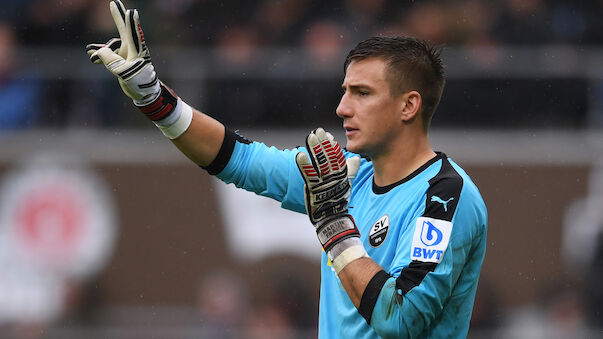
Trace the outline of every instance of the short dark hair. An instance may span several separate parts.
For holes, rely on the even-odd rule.
[[[391,95],[396,95],[415,90],[420,93],[422,100],[422,117],[425,130],[429,127],[433,115],[440,100],[445,83],[443,62],[440,57],[441,49],[430,45],[425,41],[410,37],[398,36],[394,37],[372,37],[358,43],[356,47],[349,52],[344,64],[344,75],[351,61],[372,58],[380,58],[387,63],[386,79],[389,83]]]

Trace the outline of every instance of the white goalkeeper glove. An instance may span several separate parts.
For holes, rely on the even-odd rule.
[[[105,44],[90,44],[86,47],[88,55],[93,63],[102,63],[110,72],[116,76],[121,87],[125,94],[132,99],[138,108],[161,129],[163,133],[171,139],[178,138],[188,127],[192,119],[192,108],[185,103],[169,88],[159,81],[153,65],[140,23],[139,15],[137,9],[126,9],[121,0],[116,0],[109,3],[111,13],[120,35],[120,39],[114,38],[110,40]]]
[[[353,218],[348,212],[348,202],[351,190],[350,181],[357,173],[360,163],[360,157],[346,159],[341,148],[330,133],[318,128],[307,136],[306,145],[310,158],[305,153],[301,152],[296,155],[296,162],[305,182],[305,202],[307,214],[314,225],[320,242],[332,263],[337,274],[349,263],[359,258],[368,256],[360,240],[360,234]]]

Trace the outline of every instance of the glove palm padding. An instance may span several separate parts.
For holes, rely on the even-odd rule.
[[[359,169],[360,157],[353,157],[346,160],[342,150],[331,134],[319,128],[308,135],[306,144],[310,158],[303,152],[296,154],[296,162],[305,182],[305,203],[308,216],[314,225],[320,242],[332,263],[333,267],[338,274],[351,262],[357,259],[368,256],[360,240],[360,233],[353,218],[348,212],[348,203],[351,191],[350,179],[354,177]]]
[[[310,155],[310,159],[305,153],[300,153],[295,157],[298,167],[306,184],[305,191],[306,211],[312,223],[316,225],[335,216],[348,215],[348,201],[350,193],[349,173],[353,178],[357,171],[359,162],[357,158],[350,158],[353,163],[349,171],[345,157],[341,148],[331,134],[320,128],[307,136],[306,146]]]

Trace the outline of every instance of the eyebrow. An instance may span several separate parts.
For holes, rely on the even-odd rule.
[[[349,88],[351,90],[358,90],[365,89],[369,90],[373,88],[368,85],[361,84],[359,85],[348,85],[347,88]],[[343,84],[340,86],[344,89],[346,89],[346,86]]]

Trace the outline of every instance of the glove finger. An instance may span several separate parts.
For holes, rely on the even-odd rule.
[[[329,140],[334,142],[334,140],[335,142],[334,137],[331,133],[327,132],[326,133],[328,140]]]
[[[126,9],[122,2],[118,0],[114,1],[111,1],[110,6],[110,10],[115,23],[122,41],[127,42],[126,37],[128,36],[126,28]],[[127,55],[127,45],[122,44],[119,51],[117,53],[121,56],[125,58]]]
[[[90,61],[94,64],[98,64],[102,63],[102,62],[98,56],[99,55],[91,55],[90,57]]]
[[[321,128],[318,128],[314,131],[323,154],[316,153],[316,158],[321,176],[328,176],[333,175],[337,177],[342,175],[345,176],[346,166],[345,157],[339,145],[334,139],[333,135]]]
[[[120,0],[115,0],[110,2],[110,11],[117,26],[118,24],[118,29],[119,29],[121,25],[121,28],[125,28],[126,12],[127,10],[123,4]]]
[[[120,48],[121,44],[121,40],[118,38],[113,38],[103,44],[101,43],[92,43],[87,45],[86,48],[88,54],[90,55],[94,53],[97,50],[103,47],[107,47],[117,53],[117,50]]]
[[[325,169],[326,163],[326,159],[323,148],[317,135],[315,134],[316,130],[308,135],[306,139],[306,147],[310,156],[310,160],[312,164],[316,169],[319,173],[319,176],[322,176],[323,172],[326,168]]]
[[[354,157],[349,158],[346,160],[347,170],[347,174],[349,180],[353,179],[356,175],[358,171],[361,162],[361,158],[356,156]]]
[[[346,158],[339,144],[335,140],[330,140],[330,145],[326,146],[326,152],[330,169],[330,173],[337,177],[346,176],[347,174]]]
[[[323,128],[318,128],[312,132],[316,137],[316,144],[320,145],[320,149],[318,146],[314,146],[316,158],[318,165],[321,170],[321,175],[326,175],[325,170],[330,170],[330,164],[328,167],[326,164],[329,160],[327,152],[330,148],[330,144],[328,134]]]
[[[117,52],[120,47],[121,43],[120,39],[116,38],[114,38],[103,44],[98,43],[88,44],[86,47],[87,52],[91,51],[92,50],[96,51],[97,50],[104,47],[110,48],[112,50],[117,53]]]
[[[99,48],[99,50],[92,54],[91,59],[92,60],[97,58],[104,64],[106,68],[114,74],[119,76],[117,69],[126,62],[120,55],[119,55],[110,49],[106,47]]]
[[[100,48],[104,47],[104,44],[90,44],[86,46],[86,51],[92,63],[97,64],[102,63],[97,55],[92,55],[97,52]]]
[[[309,157],[303,152],[299,152],[295,159],[299,170],[306,184],[314,183],[319,181],[318,174],[315,168],[310,161]]]
[[[93,54],[96,51],[101,48],[106,46],[106,44],[96,43],[91,43],[93,44],[89,44],[86,46],[86,50],[89,55]]]
[[[328,140],[328,136],[326,131],[322,128],[317,128],[314,132],[314,133],[318,138],[320,142],[327,140]]]
[[[94,43],[86,46],[86,50],[88,55],[89,55],[90,59],[94,64],[98,64],[103,63],[97,55],[92,56],[100,49],[104,47],[106,47],[117,53],[121,43],[120,39],[116,38],[114,38],[110,40],[105,44]]]
[[[135,57],[140,57],[150,61],[150,55],[146,46],[143,32],[140,24],[139,13],[135,8],[134,10],[128,10],[127,17],[126,28],[130,33],[130,37],[131,41],[132,41],[128,47],[128,58]]]
[[[135,9],[133,16],[130,20],[131,24],[135,29],[131,31],[136,34],[136,40],[135,38],[136,48],[140,57],[144,57],[144,53],[146,52],[146,47],[144,35],[140,21],[140,16],[138,10]]]
[[[342,167],[345,165],[344,158],[345,158],[343,154],[340,150],[340,146],[335,140],[333,135],[329,132],[322,130],[324,132],[323,147],[327,153],[327,157],[329,158],[329,163],[331,172],[340,172],[345,169]],[[324,142],[328,140],[330,143],[330,145]]]
[[[135,43],[136,35],[132,33],[130,17],[133,16],[133,10],[126,10],[126,22],[125,27],[127,32],[123,38],[122,36],[122,44],[125,44],[126,53],[125,60],[131,60],[138,57],[138,53],[136,49]]]
[[[105,44],[106,46],[115,52],[119,54],[119,50],[122,44],[121,43],[121,39],[119,38],[112,38]]]

